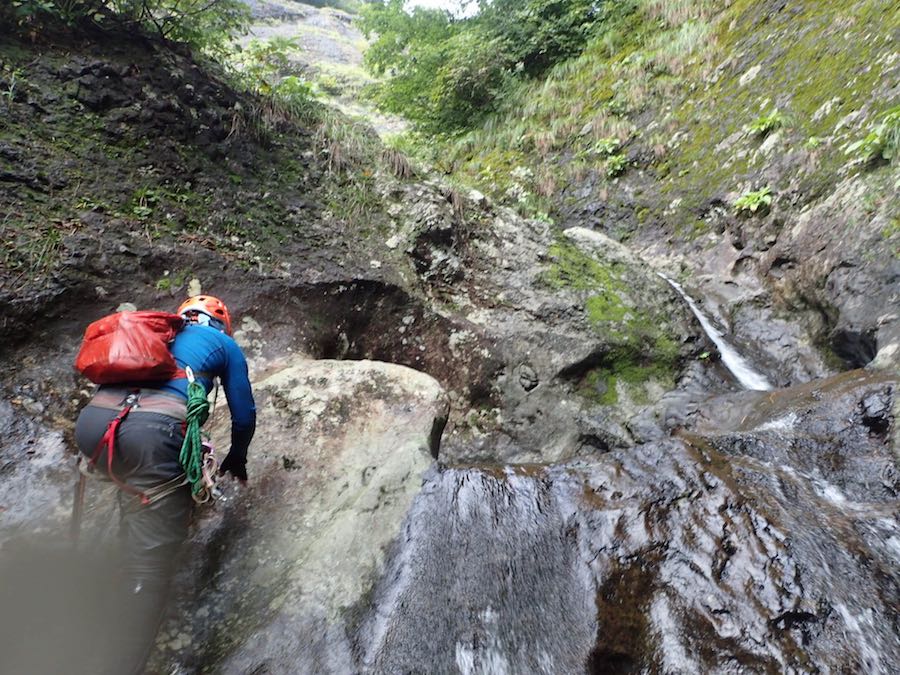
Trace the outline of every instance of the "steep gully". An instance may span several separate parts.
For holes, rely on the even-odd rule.
[[[255,487],[243,495],[226,485],[226,502],[201,517],[176,586],[177,604],[161,634],[152,673],[388,673],[426,671],[435,673],[830,672],[889,673],[900,655],[900,531],[896,503],[900,480],[891,449],[897,377],[860,370],[776,392],[738,391],[702,402],[702,413],[676,436],[543,464],[433,464],[446,407],[440,387],[428,377],[396,366],[385,371],[358,361],[311,361],[287,355],[285,333],[300,324],[282,316],[265,334],[242,323],[251,355],[260,339],[281,356],[256,363],[261,427],[249,468]],[[58,642],[61,655],[26,639],[17,641],[26,607],[38,622],[44,609],[77,610],[76,623],[94,636],[96,606],[73,592],[87,592],[105,578],[94,562],[109,528],[111,496],[93,489],[86,526],[88,554],[82,565],[66,551],[61,573],[42,552],[14,562],[33,583],[7,584],[0,605],[15,611],[0,617],[4,671],[35,672],[34,655],[65,663],[80,647],[73,634]],[[3,535],[65,520],[71,497],[69,472],[58,459],[64,446],[62,434],[47,432],[6,405],[0,409],[3,438],[28,459],[3,464]],[[373,307],[405,326],[409,297],[388,298],[378,285],[342,284],[307,290],[306,315],[316,302],[326,304],[343,336],[311,332],[319,357],[364,357],[368,323],[358,307]],[[435,333],[423,369],[435,369],[451,324],[431,324],[419,315],[410,325]],[[411,360],[397,349],[420,351],[418,343],[392,342],[383,330],[377,358]],[[227,414],[221,410],[212,428],[219,447],[227,446]],[[5,566],[4,579],[22,577]]]
[[[239,494],[229,485],[217,510],[201,514],[176,587],[177,604],[161,634],[152,672],[179,673],[588,673],[893,672],[900,656],[900,528],[896,503],[900,480],[891,448],[897,376],[857,371],[783,390],[768,389],[687,297],[683,297],[745,390],[703,399],[701,414],[676,435],[554,463],[511,464],[496,447],[479,452],[499,463],[448,463],[437,442],[448,405],[434,380],[406,369],[355,361],[313,361],[287,355],[287,346],[314,346],[309,356],[352,359],[368,357],[403,362],[433,374],[449,388],[465,375],[450,338],[462,328],[416,306],[410,296],[382,283],[346,283],[343,278],[289,295],[298,315],[267,317],[263,334],[278,357],[255,368],[262,422],[251,462],[252,490]],[[95,563],[110,530],[111,491],[92,486],[82,567],[66,547],[58,569],[42,550],[22,563],[35,587],[49,590],[48,606],[71,611],[86,636],[38,631],[17,643],[22,626],[41,625],[43,606],[27,584],[4,584],[0,616],[0,672],[75,672],[71,656],[94,649],[98,633],[93,603],[77,601],[107,575]],[[71,502],[69,465],[61,463],[63,436],[0,401],[0,431],[5,443],[0,492],[2,536],[64,523]],[[265,292],[231,279],[233,295],[252,307]],[[226,447],[227,415],[222,409],[211,426],[219,447]],[[56,344],[54,366],[68,370],[71,356]],[[500,246],[522,235],[517,221],[500,238]],[[542,324],[561,353],[571,344]],[[58,667],[35,667],[36,658],[60,657]],[[490,348],[486,341],[465,347],[468,355]],[[68,341],[75,329],[47,339]],[[325,326],[306,319],[329,316]],[[545,437],[557,432],[543,421]]]
[[[435,673],[828,672],[890,673],[900,654],[897,497],[900,479],[891,451],[895,377],[860,371],[773,392],[739,391],[704,402],[704,416],[673,437],[552,464],[434,464],[446,401],[435,381],[407,369],[282,357],[256,370],[262,421],[250,469],[257,487],[239,496],[230,485],[218,510],[202,515],[176,587],[177,606],[163,629],[151,673],[386,673],[426,671]],[[17,507],[4,514],[4,530],[22,530],[41,516],[66,517],[70,482],[52,455],[64,446],[60,434],[42,434],[37,426],[3,410],[4,438],[27,448],[32,460],[8,465],[4,501]],[[67,608],[77,607],[80,624],[93,634],[92,605],[72,597],[72,588],[91,589],[93,565],[74,565],[67,553],[65,573],[56,577],[41,551],[38,564],[21,564]],[[0,650],[9,666],[18,667],[53,654],[29,641],[6,641]],[[109,500],[95,493],[86,523],[91,543],[109,532]],[[3,607],[45,609],[22,584],[6,585]],[[227,415],[220,411],[212,428],[219,446],[226,445]],[[18,634],[3,620],[5,637]]]
[[[198,569],[182,578],[184,612],[165,629],[158,663],[177,672],[268,673],[317,672],[510,674],[514,673],[745,672],[890,672],[900,653],[897,494],[900,482],[890,445],[895,377],[857,371],[772,393],[747,390],[709,400],[704,421],[674,437],[557,464],[418,465],[400,503],[367,495],[396,491],[381,477],[370,491],[345,472],[346,454],[334,464],[363,505],[350,502],[340,524],[310,533],[323,508],[294,503],[290,496],[309,492],[272,473],[265,494],[257,495],[250,513],[231,505],[195,547]],[[304,396],[279,406],[281,426],[264,439],[265,454],[286,452],[284,466],[303,461],[305,472],[321,460],[293,439],[311,435],[296,427],[310,401]],[[364,448],[373,467],[398,453],[377,454],[401,446],[381,441]],[[235,598],[251,569],[255,585]],[[346,562],[362,556],[377,559],[356,568]],[[324,381],[308,372],[313,392]],[[238,535],[226,534],[236,524],[247,529]],[[200,571],[218,569],[212,582]],[[287,524],[289,536],[270,524]],[[377,427],[387,425],[382,407]],[[290,384],[298,376],[276,376]]]

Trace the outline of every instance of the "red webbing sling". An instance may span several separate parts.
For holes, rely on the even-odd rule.
[[[150,500],[144,492],[122,481],[114,474],[112,466],[115,446],[115,438],[121,422],[125,419],[133,407],[133,402],[123,408],[115,418],[111,420],[90,461],[92,466],[96,465],[106,447],[107,454],[107,474],[120,489],[139,498],[142,505],[150,505]]]

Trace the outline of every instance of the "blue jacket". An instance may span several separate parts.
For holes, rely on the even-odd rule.
[[[231,452],[238,461],[245,461],[248,447],[255,430],[256,410],[248,374],[247,362],[241,349],[231,337],[210,326],[188,324],[178,332],[169,348],[179,368],[191,367],[197,379],[209,393],[213,386],[213,377],[220,377],[232,418],[232,441]],[[187,398],[188,380],[180,377],[155,388]]]

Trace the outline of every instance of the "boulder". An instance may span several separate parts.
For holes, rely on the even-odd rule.
[[[189,563],[176,585],[179,602],[159,637],[156,661],[170,673],[175,662],[190,673],[198,664],[221,673],[350,672],[351,646],[346,638],[383,568],[385,549],[400,531],[401,522],[421,483],[421,476],[436,457],[448,406],[442,388],[431,377],[401,366],[369,361],[297,361],[257,383],[259,419],[248,465],[251,485],[245,490],[228,486],[226,500],[201,521],[188,553]],[[226,448],[227,416],[223,415],[215,437]]]

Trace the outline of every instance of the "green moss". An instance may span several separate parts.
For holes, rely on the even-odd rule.
[[[607,294],[625,288],[616,265],[604,264],[585,253],[569,241],[559,241],[549,247],[548,256],[554,261],[542,275],[541,280],[548,286],[555,289],[568,288],[581,291],[603,289]]]
[[[541,277],[542,282],[553,289],[566,289],[583,293],[587,320],[608,345],[609,350],[600,363],[583,377],[576,389],[587,398],[602,405],[615,405],[618,401],[620,387],[626,387],[633,401],[640,404],[648,400],[646,384],[652,380],[659,382],[666,388],[673,386],[680,357],[680,345],[668,335],[671,330],[667,317],[640,308],[630,301],[626,270],[617,264],[605,263],[585,253],[569,241],[559,241],[551,246],[548,254],[552,262]]]
[[[585,377],[579,387],[579,392],[586,398],[601,405],[615,405],[618,401],[617,379],[614,373],[606,369],[596,369],[589,372]]]
[[[743,68],[727,72],[699,96],[688,97],[676,110],[673,118],[679,128],[690,129],[690,134],[669,159],[678,193],[684,197],[683,209],[690,212],[717,190],[731,189],[756,179],[765,159],[751,152],[759,139],[740,138],[724,150],[716,146],[752,122],[753,114],[767,101],[786,101],[785,112],[791,116],[792,128],[790,136],[799,145],[803,139],[845,134],[848,130],[836,128],[839,121],[849,113],[873,104],[876,114],[889,107],[889,101],[874,101],[872,94],[883,81],[884,70],[876,65],[890,44],[871,32],[871,25],[897,25],[900,21],[900,9],[878,0],[859,0],[849,3],[832,0],[798,2],[799,13],[761,13],[759,1],[740,0],[721,15],[717,37],[724,53],[740,55]],[[802,189],[810,200],[831,190],[845,161],[837,143],[819,152],[816,169],[804,175]],[[738,80],[753,66],[760,66],[760,72],[752,82],[741,84]],[[689,168],[690,174],[678,174]]]
[[[625,317],[627,313],[627,309],[615,292],[611,291],[600,295],[595,295],[591,296],[586,300],[585,309],[590,323],[597,326],[607,322],[621,322]]]
[[[618,347],[605,357],[602,364],[586,373],[578,386],[579,393],[590,401],[602,405],[615,405],[619,402],[620,388],[624,389],[633,402],[639,405],[644,405],[650,402],[647,386],[653,380],[666,389],[674,387],[674,370],[671,362],[663,361],[652,362],[638,349],[627,347]]]

